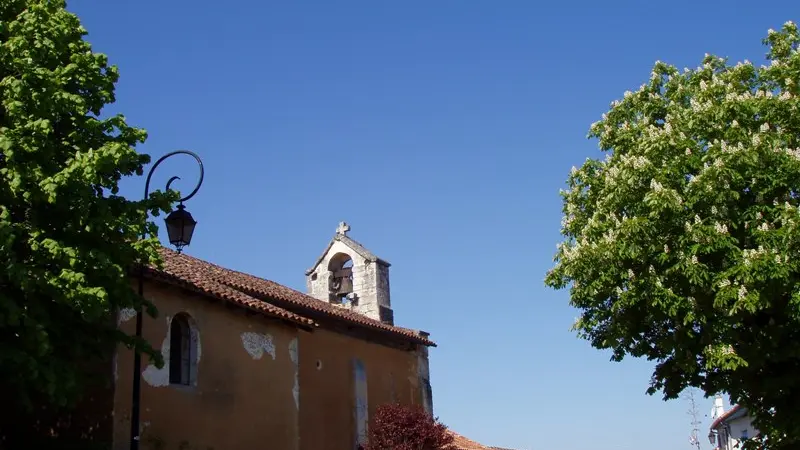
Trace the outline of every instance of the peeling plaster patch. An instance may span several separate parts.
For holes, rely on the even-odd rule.
[[[297,338],[293,338],[289,345],[289,350],[290,358],[292,362],[296,367],[298,363],[298,343]]]
[[[299,396],[300,392],[299,383],[299,375],[297,371],[295,372],[294,381],[294,385],[292,391],[297,410],[299,410]]]
[[[276,358],[276,353],[273,341],[272,336],[268,334],[262,334],[251,332],[242,332],[241,337],[242,343],[244,348],[253,359],[261,359],[266,351],[271,356],[273,360]]]
[[[119,352],[115,351],[113,357],[113,376],[115,381],[118,381],[119,377],[118,358],[118,353]]]
[[[159,369],[154,364],[149,364],[142,373],[142,377],[147,384],[154,387],[161,387],[169,385],[169,368],[170,342],[171,316],[166,316],[167,326],[167,333],[165,338],[162,343],[161,352],[165,362],[163,368]]]
[[[118,325],[128,321],[136,316],[136,310],[132,308],[123,308],[118,313]]]
[[[296,407],[299,411],[299,396],[300,392],[299,381],[299,369],[298,346],[298,342],[297,338],[293,338],[289,345],[289,352],[290,358],[293,364],[295,369],[294,378],[294,385],[292,391]]]
[[[169,375],[168,364],[165,364],[165,368],[159,369],[154,365],[149,365],[142,373],[142,377],[147,384],[153,387],[163,387],[169,385]]]

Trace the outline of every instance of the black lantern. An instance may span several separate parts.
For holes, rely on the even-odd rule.
[[[181,202],[176,210],[172,211],[165,220],[168,233],[169,242],[176,247],[177,251],[180,253],[183,247],[189,245],[197,222],[195,221],[190,213],[186,211],[184,206]]]

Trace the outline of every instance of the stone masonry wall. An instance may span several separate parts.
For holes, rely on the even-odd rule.
[[[391,308],[389,290],[388,268],[376,262],[366,260],[355,251],[340,241],[335,241],[328,252],[320,263],[311,274],[307,276],[307,287],[309,295],[323,301],[329,302],[329,281],[332,274],[328,269],[331,259],[339,254],[347,254],[353,262],[353,292],[356,296],[356,303],[351,307],[354,311],[376,320],[381,320],[380,311],[380,306]]]

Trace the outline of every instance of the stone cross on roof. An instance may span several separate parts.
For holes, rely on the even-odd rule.
[[[346,222],[342,221],[343,222],[340,222],[336,230],[337,235],[346,235],[348,231],[349,232],[351,228]]]

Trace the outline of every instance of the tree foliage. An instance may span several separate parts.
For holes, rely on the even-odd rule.
[[[706,54],[701,67],[681,70],[657,61],[648,81],[635,92],[626,92],[589,131],[606,154],[603,160],[590,159],[570,173],[564,199],[562,233],[565,238],[557,250],[554,268],[547,274],[546,283],[553,288],[570,288],[570,303],[582,313],[573,328],[597,349],[611,349],[614,361],[630,355],[656,361],[648,392],[662,391],[665,398],[675,398],[687,387],[699,387],[708,395],[726,391],[734,401],[747,406],[773,449],[800,445],[800,298],[800,59],[798,26],[788,21],[779,32],[770,30],[764,42],[769,49],[765,66],[746,61],[732,65],[725,59]]]
[[[118,342],[144,349],[159,358],[147,345],[119,332],[113,317],[114,310],[139,306],[143,302],[131,288],[128,270],[139,261],[158,263],[156,238],[138,239],[144,230],[152,237],[157,231],[154,223],[145,224],[146,210],[156,214],[169,206],[170,195],[156,194],[146,201],[132,202],[118,195],[118,184],[122,177],[141,173],[150,157],[137,153],[133,147],[146,139],[145,131],[128,126],[123,116],[100,117],[103,106],[114,101],[114,88],[119,74],[104,55],[92,52],[90,44],[83,39],[86,32],[75,15],[65,10],[64,0],[4,0],[0,2],[0,265],[0,380],[6,393],[13,393],[15,398],[3,397],[6,402],[44,402],[60,405],[70,404],[79,392],[85,370]]]
[[[447,432],[447,427],[420,407],[413,407],[396,404],[386,404],[379,407],[376,411],[369,430],[369,440],[365,450],[452,450],[453,436]]]

